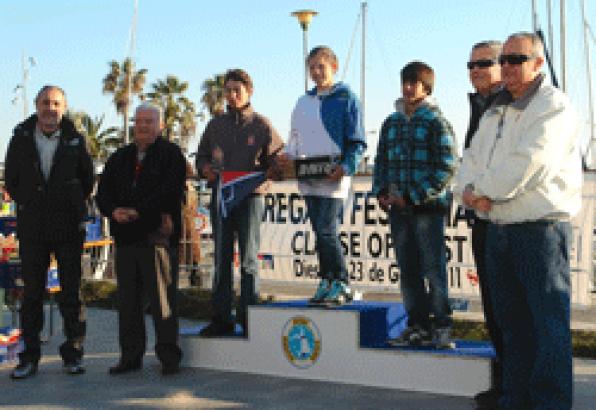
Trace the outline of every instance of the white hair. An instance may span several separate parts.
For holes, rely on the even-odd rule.
[[[141,111],[150,111],[154,112],[157,116],[158,122],[160,125],[163,121],[163,112],[162,108],[156,105],[150,103],[144,102],[137,107],[135,111],[135,116]]]
[[[526,39],[530,41],[532,45],[532,51],[533,57],[540,57],[544,58],[544,47],[543,43],[541,39],[537,34],[529,32],[518,32],[510,35],[507,39],[507,41],[514,39]]]
[[[487,41],[482,41],[475,44],[472,48],[472,50],[480,49],[485,48],[489,48],[492,52],[495,59],[495,60],[498,58],[502,51],[502,44],[500,41],[494,40],[485,40]]]

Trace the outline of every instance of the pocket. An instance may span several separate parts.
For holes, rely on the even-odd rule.
[[[66,182],[65,191],[66,197],[67,195],[68,204],[67,204],[69,208],[76,212],[78,217],[82,218],[84,214],[86,209],[85,204],[82,187],[80,181],[77,179],[73,179]]]

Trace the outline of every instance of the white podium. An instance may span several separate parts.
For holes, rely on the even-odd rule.
[[[457,342],[454,350],[437,350],[433,348],[389,348],[383,341],[390,335],[398,334],[404,327],[405,316],[400,304],[394,303],[362,302],[331,309],[307,307],[306,302],[289,302],[249,307],[248,338],[235,337],[205,338],[197,336],[199,329],[183,329],[180,342],[183,352],[183,366],[216,369],[313,380],[318,380],[462,396],[472,396],[490,386],[490,360],[494,353],[489,343]]]

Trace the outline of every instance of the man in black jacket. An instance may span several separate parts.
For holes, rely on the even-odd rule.
[[[470,60],[467,64],[470,80],[476,92],[469,94],[470,108],[470,120],[466,135],[464,149],[468,148],[479,125],[481,117],[492,103],[501,89],[501,73],[498,58],[501,52],[502,44],[497,41],[484,41],[474,45],[471,52]],[[472,248],[477,270],[486,325],[496,352],[496,357],[492,364],[492,381],[490,389],[474,396],[480,406],[497,407],[497,402],[501,393],[502,367],[502,333],[495,320],[489,290],[490,286],[487,279],[485,260],[485,249],[487,225],[487,221],[474,216],[474,223],[472,227]]]
[[[145,104],[138,107],[135,115],[134,142],[117,150],[107,161],[99,183],[97,201],[102,214],[110,219],[111,232],[116,242],[116,267],[119,303],[119,337],[121,356],[119,363],[108,370],[110,374],[122,374],[141,369],[146,340],[143,309],[144,293],[150,302],[156,335],[155,353],[162,364],[162,373],[166,375],[176,373],[181,359],[181,351],[177,344],[178,332],[178,321],[176,309],[176,297],[178,266],[178,245],[181,229],[181,207],[185,183],[186,161],[179,147],[161,137],[163,122],[161,109]]]
[[[24,298],[20,313],[25,349],[19,356],[19,363],[10,376],[15,379],[23,379],[35,375],[40,357],[40,335],[43,325],[43,301],[51,252],[57,260],[61,290],[58,296],[59,309],[63,317],[66,340],[59,349],[67,374],[81,374],[86,369],[82,366],[83,344],[86,328],[83,307],[80,299],[81,257],[84,233],[85,200],[92,191],[94,177],[92,161],[87,151],[84,137],[76,131],[73,122],[63,116],[67,106],[65,93],[60,87],[50,85],[42,88],[35,99],[36,113],[16,127],[7,151],[5,163],[5,181],[7,190],[17,206],[17,233],[19,240],[24,286]]]

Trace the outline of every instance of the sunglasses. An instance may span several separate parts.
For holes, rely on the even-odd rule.
[[[510,65],[520,65],[532,59],[534,57],[522,54],[503,54],[499,57],[498,62],[502,65],[506,63]]]
[[[495,60],[485,59],[481,59],[479,60],[471,61],[467,62],[467,67],[470,71],[471,70],[477,67],[478,68],[487,68],[492,66],[497,63],[496,62]]]

